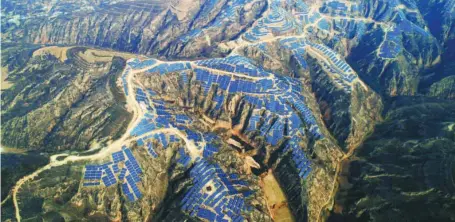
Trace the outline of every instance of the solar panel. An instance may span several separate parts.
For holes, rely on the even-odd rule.
[[[155,158],[158,157],[158,156],[154,149],[153,148],[152,143],[148,143],[147,145],[147,149],[150,155]]]

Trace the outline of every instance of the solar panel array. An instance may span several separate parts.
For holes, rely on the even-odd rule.
[[[308,132],[310,137],[314,139],[320,139],[324,137],[320,132],[317,122],[311,111],[305,104],[305,98],[301,95],[302,85],[299,81],[292,78],[278,75],[259,68],[250,59],[236,55],[221,59],[213,59],[196,62],[194,69],[196,83],[198,82],[202,85],[204,93],[208,93],[214,84],[218,84],[218,89],[223,90],[214,94],[213,99],[218,109],[223,104],[225,96],[230,93],[244,93],[244,99],[251,104],[257,111],[265,109],[266,113],[259,116],[255,110],[246,129],[246,131],[258,131],[265,138],[265,142],[276,147],[283,139],[294,138],[286,144],[287,148],[292,150],[292,158],[301,178],[307,179],[311,171],[311,163],[297,144],[301,141],[302,137]],[[192,122],[191,118],[183,114],[175,114],[173,109],[168,108],[164,100],[152,99],[151,106],[155,113],[147,113],[148,121],[142,121],[139,125],[145,128],[153,129],[157,127],[175,127],[186,134],[188,139],[194,141],[202,151],[202,159],[197,157],[196,162],[203,162],[205,158],[209,158],[219,151],[218,147],[211,142],[216,136],[201,133],[189,129],[187,123]],[[198,194],[195,199],[201,198],[205,201],[197,200],[195,206],[187,208],[188,203],[184,206],[184,210],[188,210],[191,215],[207,219],[219,217],[221,213],[229,215],[221,217],[225,219],[236,215],[231,212],[222,212],[217,209],[212,210],[204,205],[206,200],[210,195],[201,196]],[[303,55],[305,46],[310,45],[304,40],[293,38],[291,39],[284,39],[280,42],[287,47],[292,48],[294,53],[299,56]],[[164,134],[154,134],[139,139],[138,145],[144,145],[146,140],[153,138],[165,147],[168,143]],[[178,163],[188,168],[192,159],[182,147],[179,151]],[[190,83],[187,71],[179,73],[184,84]],[[147,150],[156,159],[157,155],[152,144],[148,142]],[[230,207],[238,202],[238,200],[225,201],[221,206],[226,205]],[[238,186],[246,185],[243,181],[233,180],[229,182]],[[304,59],[300,56],[300,66],[307,68]],[[330,59],[334,59],[333,63],[345,69],[335,58]],[[254,80],[246,77],[267,77],[262,79]],[[332,53],[327,48],[319,48],[326,53]],[[221,195],[217,193],[216,198],[224,199],[225,194]],[[130,177],[134,181],[135,176],[133,172]],[[237,74],[245,75],[245,78],[235,75]],[[158,71],[162,76],[167,73]],[[154,121],[155,126],[148,126]],[[196,207],[204,204],[203,208]],[[138,90],[137,94],[144,94]],[[134,187],[132,191],[130,195],[134,194]],[[226,192],[233,191],[228,188]],[[156,118],[161,116],[166,118]],[[204,144],[202,149],[200,144]],[[208,200],[207,204],[212,203]]]
[[[307,179],[311,171],[311,163],[309,159],[307,158],[305,153],[302,149],[299,144],[300,140],[297,136],[297,134],[305,134],[299,129],[298,129],[295,137],[294,137],[286,144],[284,149],[283,150],[284,153],[290,151],[292,156],[292,160],[293,160],[298,171],[299,177],[303,179]]]
[[[400,53],[402,49],[401,44],[401,35],[400,30],[399,28],[395,26],[391,31],[387,32],[386,38],[385,40],[382,44],[379,50],[379,56],[380,56],[387,59],[394,58]]]
[[[145,106],[145,111],[151,111],[152,109],[151,105],[150,104],[149,100],[145,92],[140,88],[136,88],[136,92],[135,96],[136,100],[139,104],[141,104]]]
[[[196,141],[194,142],[201,141],[202,137],[202,135],[198,132],[196,132],[192,130],[185,127],[179,127],[179,129],[185,132],[187,136],[188,139],[191,140]]]
[[[156,143],[161,145],[163,149],[166,149],[170,143],[178,142],[180,140],[174,135],[167,135],[163,133],[153,133],[149,135],[141,137],[136,140],[139,147],[145,147],[147,151],[153,158],[157,158],[159,156],[158,155],[152,142],[153,140],[157,142]]]
[[[257,129],[260,119],[261,121],[261,116],[260,116],[257,114],[252,114],[252,115],[249,120],[247,128],[247,131],[253,131]]]
[[[135,179],[133,178],[135,177],[131,175],[133,174],[130,174],[126,176],[126,180],[128,185],[132,188],[134,195],[137,198],[135,199],[140,199],[142,196],[141,191],[140,193],[138,186],[137,188],[136,182],[139,182]],[[130,201],[134,201],[135,200],[130,193],[130,195],[129,195],[126,193],[127,196]]]
[[[155,158],[158,157],[158,155],[155,151],[153,147],[152,143],[148,143],[147,146],[147,150],[151,156]]]
[[[328,20],[326,19],[322,19],[316,24],[318,24],[318,28],[322,30],[329,31],[330,31],[331,25],[330,25]]]
[[[261,68],[254,65],[254,61],[248,58],[242,56],[236,55],[232,55],[224,58],[217,58],[204,60],[200,60],[195,62],[197,65],[202,66],[209,68],[223,71],[227,72],[244,74],[249,76],[256,77],[266,77],[269,75],[266,71]]]
[[[280,6],[280,1],[274,0],[276,1],[272,1],[271,9],[266,16],[258,20],[254,26],[243,35],[243,39],[249,42],[254,42],[265,39],[265,38],[287,34],[301,33],[301,29],[296,20],[293,14],[287,11]]]
[[[86,165],[85,169],[84,182],[83,186],[95,186],[100,184],[100,180],[103,174],[103,171],[101,166],[95,165]]]
[[[153,130],[156,129],[156,125],[151,118],[145,117],[139,122],[139,123],[131,132],[130,134],[133,136],[140,136]]]
[[[110,167],[111,164],[112,166],[112,162],[110,162],[102,165],[104,172],[106,175],[102,177],[102,180],[105,186],[108,187],[112,185],[116,184],[117,180],[116,180],[115,176]]]
[[[157,62],[155,61],[157,60],[151,59],[144,60],[142,61],[136,58],[132,59],[127,62],[127,65],[133,69],[142,69],[153,65]]]
[[[326,59],[331,63],[323,63],[324,68],[334,75],[332,75],[336,84],[343,88],[346,92],[350,93],[352,89],[351,83],[357,78],[357,76],[352,68],[343,60],[338,58],[337,54],[332,50],[324,45],[320,44],[316,44],[303,38],[297,38],[294,37],[290,38],[285,38],[280,40],[280,44],[291,51],[294,57],[298,63],[303,69],[307,69],[308,66],[303,56],[306,52],[305,47],[310,46],[314,49],[323,54]]]
[[[131,72],[131,68],[129,67],[127,67],[121,78],[122,80],[122,85],[126,96],[128,96],[128,87],[127,78],[129,73]]]
[[[309,45],[313,46],[316,49],[321,52],[325,55],[325,58],[328,58],[331,62],[331,63],[335,65],[337,69],[341,70],[343,72],[332,71],[339,73],[343,80],[344,80],[350,83],[354,80],[357,76],[353,74],[353,71],[349,65],[344,61],[338,58],[337,57],[337,53],[336,53],[332,50],[326,46],[321,44],[316,44],[309,42]]]
[[[213,99],[214,102],[216,103],[215,110],[220,110],[223,104],[225,96],[224,98],[224,95],[215,95]]]
[[[211,157],[213,154],[218,152],[219,150],[216,146],[210,143],[207,143],[205,147],[203,153],[203,157],[206,158]]]
[[[203,137],[205,141],[205,142],[210,143],[216,139],[220,139],[216,134],[212,133],[205,133],[204,132]]]
[[[386,31],[385,37],[378,51],[378,55],[385,59],[392,59],[397,57],[403,50],[403,33],[414,33],[424,37],[429,36],[429,32],[416,23],[412,22],[407,18],[403,9],[398,6],[401,4],[398,0],[381,1],[376,4],[368,1],[349,2],[349,4],[341,1],[326,1],[316,10],[311,10],[303,0],[291,1],[293,7],[287,7],[279,1],[271,1],[271,5],[269,13],[264,17],[256,22],[243,36],[244,40],[254,43],[269,37],[278,36],[285,36],[296,35],[291,33],[302,34],[302,30],[297,27],[305,27],[306,36],[312,36],[320,38],[318,33],[322,31],[332,36],[333,42],[341,41],[342,38],[352,39],[356,38],[359,39],[363,37],[368,29],[376,22]],[[358,77],[345,61],[337,58],[335,53],[326,46],[308,40],[308,44],[323,53],[324,57],[328,58],[331,64],[323,64],[330,72],[338,74],[334,80],[336,84],[341,86],[349,94],[352,90],[350,83]],[[304,52],[303,48],[298,49],[293,44],[293,57],[304,70],[308,67],[303,56]],[[455,2],[447,6],[448,16],[455,17]],[[412,10],[418,10],[416,5],[408,2],[406,7]],[[381,9],[381,13],[376,12]],[[386,27],[383,23],[388,23]],[[294,32],[286,32],[292,30]]]
[[[273,81],[269,79],[261,79],[256,81],[252,81],[241,78],[233,78],[227,74],[222,74],[216,73],[216,70],[207,70],[198,68],[194,70],[196,74],[196,81],[200,82],[204,90],[204,94],[208,93],[213,84],[217,84],[221,90],[226,91],[230,93],[235,93],[239,92],[248,93],[260,94],[269,93],[279,93],[274,91],[270,89],[275,89],[273,86]],[[267,75],[271,74],[264,71]]]
[[[149,73],[158,73],[161,75],[168,73],[175,72],[177,72],[185,70],[192,68],[191,67],[190,63],[177,62],[175,63],[166,63],[160,64],[146,71]]]
[[[197,66],[202,67],[207,67],[208,69],[194,67],[195,80],[202,85],[206,94],[213,84],[218,84],[220,90],[225,92],[215,94],[213,98],[216,104],[215,109],[221,109],[227,93],[244,93],[244,99],[254,106],[255,109],[264,109],[271,113],[287,116],[298,114],[299,118],[295,118],[293,122],[300,126],[305,126],[313,137],[318,139],[323,137],[319,130],[316,120],[311,111],[304,102],[305,98],[301,95],[302,85],[298,80],[289,77],[285,77],[257,68],[252,60],[241,56],[236,55],[225,58],[205,60],[196,62]],[[185,132],[190,140],[201,141],[200,134],[182,126],[192,122],[191,118],[183,114],[173,114],[174,110],[168,108],[164,101],[152,98],[151,106],[156,114],[150,112],[146,114],[145,118],[135,127],[131,133],[134,136],[139,136],[158,128],[169,127],[171,126],[176,127]],[[260,129],[267,142],[273,145],[277,145],[280,139],[284,134],[285,125],[287,121],[287,117],[283,117],[272,126],[270,121],[265,121]],[[293,39],[282,40],[282,44],[292,47],[300,47],[307,43],[304,41]],[[265,76],[270,78],[254,80],[241,78],[229,73],[247,74],[252,77]],[[142,90],[136,90],[137,97],[144,98],[145,92]],[[258,122],[249,124],[248,130],[260,130],[255,128]],[[258,70],[256,74],[252,74],[247,70]],[[211,151],[211,146],[206,150],[207,156]],[[219,73],[217,70],[228,72],[228,73]],[[166,144],[165,139],[159,143]],[[301,119],[298,124],[297,119]]]
[[[132,136],[141,136],[150,132],[158,128],[168,127],[176,123],[171,123],[175,120],[178,123],[184,124],[191,122],[191,120],[189,117],[182,114],[174,115],[170,113],[171,110],[167,107],[165,105],[164,101],[157,99],[152,98],[157,95],[153,90],[149,89],[145,90],[151,98],[151,103],[145,94],[144,90],[137,88],[136,93],[136,99],[139,104],[145,104],[147,108],[145,111],[146,112],[139,124],[134,127],[130,134]]]
[[[188,167],[191,162],[191,157],[186,153],[184,148],[180,148],[179,150],[179,154],[180,158],[178,159],[178,163],[182,164],[184,167]]]
[[[188,116],[184,114],[176,114],[175,117],[176,123],[183,124],[188,124],[192,122],[192,119]]]
[[[219,165],[210,163],[206,160],[221,150],[216,143],[216,135],[197,131],[190,126],[195,120],[183,113],[175,111],[167,102],[156,98],[160,96],[151,89],[134,88],[133,92],[128,92],[127,78],[132,69],[147,69],[145,73],[164,75],[171,73],[178,73],[180,86],[188,86],[195,83],[200,85],[205,95],[215,91],[212,98],[216,110],[223,110],[223,104],[234,94],[240,95],[252,108],[252,112],[244,129],[247,133],[254,131],[264,138],[264,142],[272,146],[278,146],[285,141],[283,152],[289,153],[300,178],[304,180],[308,179],[312,170],[311,162],[299,145],[305,137],[315,141],[324,137],[319,128],[317,119],[306,103],[306,98],[302,95],[303,85],[299,80],[279,75],[258,66],[254,60],[232,53],[229,57],[187,62],[159,62],[153,59],[141,61],[137,59],[130,60],[121,78],[125,94],[134,93],[135,99],[144,108],[145,114],[139,123],[131,132],[131,136],[136,137],[138,146],[145,149],[152,158],[159,158],[160,145],[165,150],[171,143],[179,141],[178,137],[165,133],[157,133],[152,130],[167,128],[175,128],[184,133],[189,140],[193,141],[203,156],[193,159],[184,146],[178,149],[177,163],[190,170],[190,175],[194,184],[189,188],[181,202],[181,209],[191,216],[210,221],[244,221],[242,213],[251,209],[245,198],[253,194],[246,181],[241,179],[239,175],[225,173]],[[376,21],[389,21],[392,17],[396,18],[395,24],[389,28],[378,53],[382,58],[395,58],[402,50],[402,32],[412,32],[422,35],[428,34],[424,29],[411,22],[403,15],[396,11],[397,0],[383,1],[376,7],[385,10],[374,17],[367,15],[370,7],[368,1],[352,2],[348,4],[334,0],[325,2],[319,10],[311,10],[302,0],[290,1],[295,6],[292,11],[279,0],[272,0],[271,9],[240,38],[250,42],[254,42],[275,36],[283,36],[279,41],[280,46],[289,50],[292,58],[304,71],[309,69],[305,55],[316,52],[324,58],[322,65],[324,69],[328,70],[334,82],[340,86],[347,92],[351,92],[351,83],[356,80],[357,76],[352,68],[328,46],[314,42],[314,38],[283,37],[287,35],[301,34],[305,31],[314,34],[318,32],[326,33],[331,32],[335,33],[333,39],[346,38],[359,38],[366,33],[368,22],[352,20],[349,15],[363,15]],[[83,187],[102,185],[108,187],[119,183],[128,201],[134,201],[142,197],[140,185],[142,170],[130,149],[124,146],[122,150],[112,154],[113,161],[100,165],[86,165]],[[214,28],[219,28],[227,21],[235,21],[239,9],[249,1],[243,0],[236,0],[224,5],[216,18],[182,36],[180,40],[185,43]],[[218,1],[208,0],[197,16],[203,19],[209,18]],[[256,46],[267,57],[268,48],[265,42]]]
[[[242,186],[246,188],[248,184],[244,182],[239,183],[240,179],[237,177],[233,179],[229,176],[216,164],[211,164],[202,159],[202,160],[196,162],[194,166],[189,172],[194,184],[188,191],[181,202],[181,206],[182,210],[188,213],[192,216],[211,221],[245,221],[241,213],[252,209],[245,204],[245,197],[244,193],[239,192],[237,187]],[[237,184],[231,182],[236,180]]]
[[[122,183],[122,189],[124,193],[128,200],[133,201],[140,198],[142,195],[137,185],[137,183],[141,181],[140,176],[143,173],[138,163],[131,150],[125,146],[123,146],[121,151],[115,152],[111,154],[113,161],[99,165],[86,165],[85,168],[84,182],[83,187],[96,186],[100,185],[100,180],[103,182],[104,186],[109,187],[118,183],[118,182]],[[130,186],[133,191],[134,192],[130,192]]]
[[[268,131],[268,134],[266,138],[267,143],[272,144],[270,145],[276,146],[281,139],[283,138],[284,134],[284,123],[282,119],[279,119],[275,121],[275,122],[270,128]]]
[[[195,73],[195,80],[203,86],[204,93],[208,93],[215,83],[221,91],[216,93],[213,97],[215,109],[221,109],[229,93],[243,93],[244,99],[254,106],[255,111],[263,109],[268,110],[264,116],[253,115],[246,130],[259,130],[265,138],[266,142],[274,146],[278,145],[285,135],[286,131],[295,132],[295,127],[305,126],[312,136],[317,139],[322,137],[315,119],[310,110],[304,103],[305,99],[300,93],[302,89],[300,82],[286,77],[282,77],[256,66],[254,61],[245,57],[235,55],[225,58],[194,62],[195,66],[188,63],[159,63],[155,60],[129,60],[127,69],[145,69],[153,64],[155,66],[146,72],[164,74],[175,72],[179,72],[181,81],[185,84],[190,84],[188,72],[191,68]],[[186,134],[188,139],[194,141],[197,146],[201,150],[202,158],[193,159],[184,147],[179,148],[177,162],[186,168],[190,167],[192,162],[196,162],[189,172],[194,184],[188,191],[182,201],[182,210],[195,217],[212,221],[243,221],[242,212],[251,210],[251,206],[247,206],[245,198],[255,193],[248,189],[248,183],[235,174],[226,174],[218,165],[209,163],[205,160],[221,150],[214,142],[217,136],[209,133],[201,133],[189,128],[194,119],[185,114],[178,113],[163,100],[157,99],[158,95],[151,89],[134,88],[135,100],[144,107],[145,114],[139,123],[131,132],[131,136],[139,137],[137,143],[139,147],[144,147],[152,158],[159,158],[156,144],[160,144],[165,150],[169,143],[178,141],[177,136],[153,132],[153,130],[170,127],[174,127]],[[102,182],[107,187],[117,184],[121,184],[121,189],[126,198],[130,201],[136,201],[142,197],[140,185],[142,170],[130,149],[124,146],[122,150],[112,154],[113,161],[99,166],[93,165],[88,165],[86,170],[84,186],[97,186]],[[286,32],[293,29],[295,25],[287,16],[284,11],[279,10],[270,14],[263,22],[271,32]],[[304,153],[298,151],[297,146],[291,146],[294,161],[301,177],[306,178],[311,170],[309,161],[305,159]],[[266,28],[256,28],[255,35],[261,35],[265,32]],[[125,74],[122,78],[126,96],[128,93]],[[303,67],[304,61],[301,57],[300,63]],[[271,114],[279,114],[278,118]]]
[[[415,32],[422,36],[428,36],[429,34],[422,28],[409,21],[403,13],[399,12],[398,14],[397,23],[393,25],[387,33],[386,33],[384,41],[383,41],[379,50],[379,56],[386,59],[391,59],[397,57],[403,49],[402,45],[403,37],[402,38],[403,33],[411,33]]]
[[[316,24],[317,20],[318,22],[321,17],[321,13],[320,15],[319,10],[317,11],[310,11],[310,8],[302,0],[298,0],[296,4],[296,9],[293,13],[295,20],[296,18],[297,23],[301,24],[303,26]]]

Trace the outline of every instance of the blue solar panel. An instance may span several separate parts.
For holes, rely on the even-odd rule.
[[[150,66],[154,65],[157,62],[153,59],[145,60],[141,62],[139,59],[135,58],[128,62],[128,65],[134,69],[142,69],[147,67]]]
[[[196,141],[200,141],[201,140],[201,136],[197,133],[196,133],[193,131],[189,129],[185,129],[185,131],[188,137],[188,139]]]
[[[139,136],[151,131],[155,129],[156,127],[154,123],[149,121],[150,120],[146,117],[147,118],[142,119],[138,125],[132,130],[131,135],[134,136]]]
[[[126,168],[122,168],[122,169],[118,177],[118,178],[120,181],[123,180],[126,174],[127,170]]]
[[[101,179],[102,173],[103,173],[102,168],[102,166],[94,165],[86,165],[86,170],[84,175],[84,179],[87,180],[97,180]]]
[[[127,182],[133,191],[134,194],[138,199],[142,197],[142,195],[137,186],[136,183],[131,175],[127,175],[129,176],[126,176]]]
[[[203,154],[204,158],[206,158],[210,157],[215,153],[219,151],[217,147],[212,144],[206,144],[205,148],[204,149]]]
[[[126,167],[128,171],[133,178],[136,182],[139,182],[140,180],[138,173],[137,173],[135,168],[130,160],[129,160],[125,162]]]
[[[126,166],[128,169],[128,170],[133,176],[136,181],[140,181],[140,179],[138,175],[142,173],[142,171],[133,154],[129,148],[123,147],[122,149],[125,153],[128,158],[128,161],[125,162]]]
[[[191,161],[191,157],[188,155],[186,153],[184,149],[185,148],[181,148],[180,147],[179,152],[180,157],[178,162],[184,166],[185,167],[187,167]]]
[[[147,145],[147,149],[150,155],[151,155],[155,158],[158,157],[158,156],[154,149],[153,148],[152,143],[148,143]]]
[[[168,143],[165,135],[163,134],[159,134],[159,139],[161,143],[163,146],[164,147],[166,148],[168,145]]]
[[[237,90],[239,82],[236,80],[232,80],[234,81],[231,81],[229,89],[229,92],[237,92]]]
[[[215,221],[216,214],[209,210],[205,209],[200,209],[197,215],[198,217],[206,219],[210,221]]]
[[[112,154],[112,156],[115,164],[116,163],[126,160],[125,159],[123,152],[124,151],[119,151]]]
[[[229,210],[229,214],[226,216],[232,220],[240,216],[241,212],[245,204],[242,195],[236,190],[226,174],[217,164],[209,164],[203,160],[198,160],[190,171],[190,175],[193,179],[194,184],[186,194],[182,200],[182,210],[189,211],[191,216],[196,216],[202,219],[213,220],[216,218],[221,218],[225,217],[225,212]],[[207,193],[205,186],[210,181],[212,181],[213,187],[211,192]],[[238,176],[232,176],[236,178],[236,183],[239,179]],[[208,212],[203,210],[212,209]]]
[[[177,142],[179,140],[176,136],[172,135],[169,136],[169,141],[170,143],[175,142]]]
[[[113,167],[114,173],[118,173],[119,171],[118,165],[116,164],[114,164]]]
[[[138,146],[143,146],[144,144],[144,143],[143,139],[139,139],[136,141]]]
[[[178,114],[176,115],[175,116],[176,122],[182,124],[191,123],[192,121],[192,119],[186,115],[182,114]]]

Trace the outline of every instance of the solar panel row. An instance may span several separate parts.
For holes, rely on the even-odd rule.
[[[241,211],[246,209],[243,195],[236,190],[228,177],[218,165],[214,164],[210,164],[203,160],[201,160],[196,162],[194,167],[190,170],[190,175],[193,179],[194,184],[185,195],[182,201],[182,210],[190,213],[190,215],[213,221],[230,219],[232,221],[243,221],[243,217],[241,215]],[[237,182],[239,180],[238,176],[234,176]]]
[[[87,187],[92,186],[96,186],[100,185],[100,182],[87,182],[82,184],[84,185],[82,186]]]
[[[191,67],[189,63],[175,62],[177,63],[166,63],[160,64],[146,71],[149,73],[158,73],[161,75],[163,75],[167,73],[176,72],[182,71],[190,68]]]
[[[203,154],[204,158],[207,158],[212,156],[213,154],[218,152],[219,151],[217,147],[214,145],[210,143],[208,143],[204,148]]]
[[[307,158],[305,153],[298,144],[299,144],[299,139],[296,138],[298,137],[293,137],[286,145],[284,149],[283,150],[284,154],[290,150],[291,151],[292,159],[298,171],[299,177],[303,179],[307,179],[311,171],[311,163]]]
[[[117,182],[114,174],[109,166],[110,164],[108,165],[104,164],[103,167],[104,173],[107,174],[103,177],[102,178],[104,185],[108,187],[115,184]]]
[[[155,158],[158,157],[158,156],[154,149],[153,148],[152,143],[148,143],[147,145],[147,149],[150,155]]]
[[[136,182],[137,182],[139,181],[135,181],[131,175],[132,174],[126,176],[126,178],[127,182],[132,189],[134,194],[138,200],[139,199],[142,197],[141,191],[140,193],[138,186],[137,188]]]
[[[128,74],[129,74],[131,69],[128,67],[127,67],[124,74],[123,74],[121,78],[122,78],[122,83],[124,91],[126,96],[128,96],[128,84],[127,80]]]
[[[151,121],[149,117],[144,117],[139,123],[131,132],[130,135],[133,136],[140,136],[155,129],[156,129],[156,124]]]
[[[129,188],[128,183],[123,183],[122,186],[123,193],[127,196],[128,200],[132,202],[135,201],[135,197],[134,196],[131,192]]]
[[[142,69],[147,67],[150,66],[154,65],[156,62],[156,60],[152,59],[145,60],[143,61],[138,60],[140,59],[134,58],[128,62],[128,66],[132,67],[134,69]]]
[[[180,158],[179,158],[178,162],[184,166],[185,167],[186,167],[190,164],[191,160],[191,157],[185,152],[184,148],[180,148],[179,151]]]

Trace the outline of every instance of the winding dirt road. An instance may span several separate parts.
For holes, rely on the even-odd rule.
[[[50,163],[44,167],[40,168],[31,174],[24,177],[19,180],[13,188],[11,194],[13,199],[13,203],[15,210],[15,216],[17,221],[21,221],[20,211],[17,194],[23,184],[30,180],[32,180],[42,172],[52,168],[53,167],[61,166],[67,164],[71,162],[86,161],[91,160],[96,160],[104,158],[108,156],[113,152],[121,150],[122,146],[136,139],[137,138],[130,138],[130,134],[132,130],[136,125],[140,122],[141,118],[144,114],[139,104],[135,101],[134,94],[130,93],[127,97],[127,106],[132,108],[133,117],[132,120],[128,126],[127,130],[123,136],[106,147],[102,148],[98,153],[92,155],[84,156],[73,155],[69,156],[68,154],[57,154],[50,157]],[[135,70],[131,69],[131,73],[127,76],[128,91],[133,92],[133,86],[132,81],[135,74],[151,68],[159,64],[159,63],[152,66],[148,67],[143,70]],[[147,134],[151,134],[163,132],[173,132],[181,137],[185,135],[176,133],[171,129],[160,129],[152,131]],[[190,150],[195,150],[194,144],[188,146]],[[59,161],[57,158],[61,156],[68,156],[64,159]],[[128,69],[125,67],[124,72]],[[195,153],[194,151],[191,153]]]

